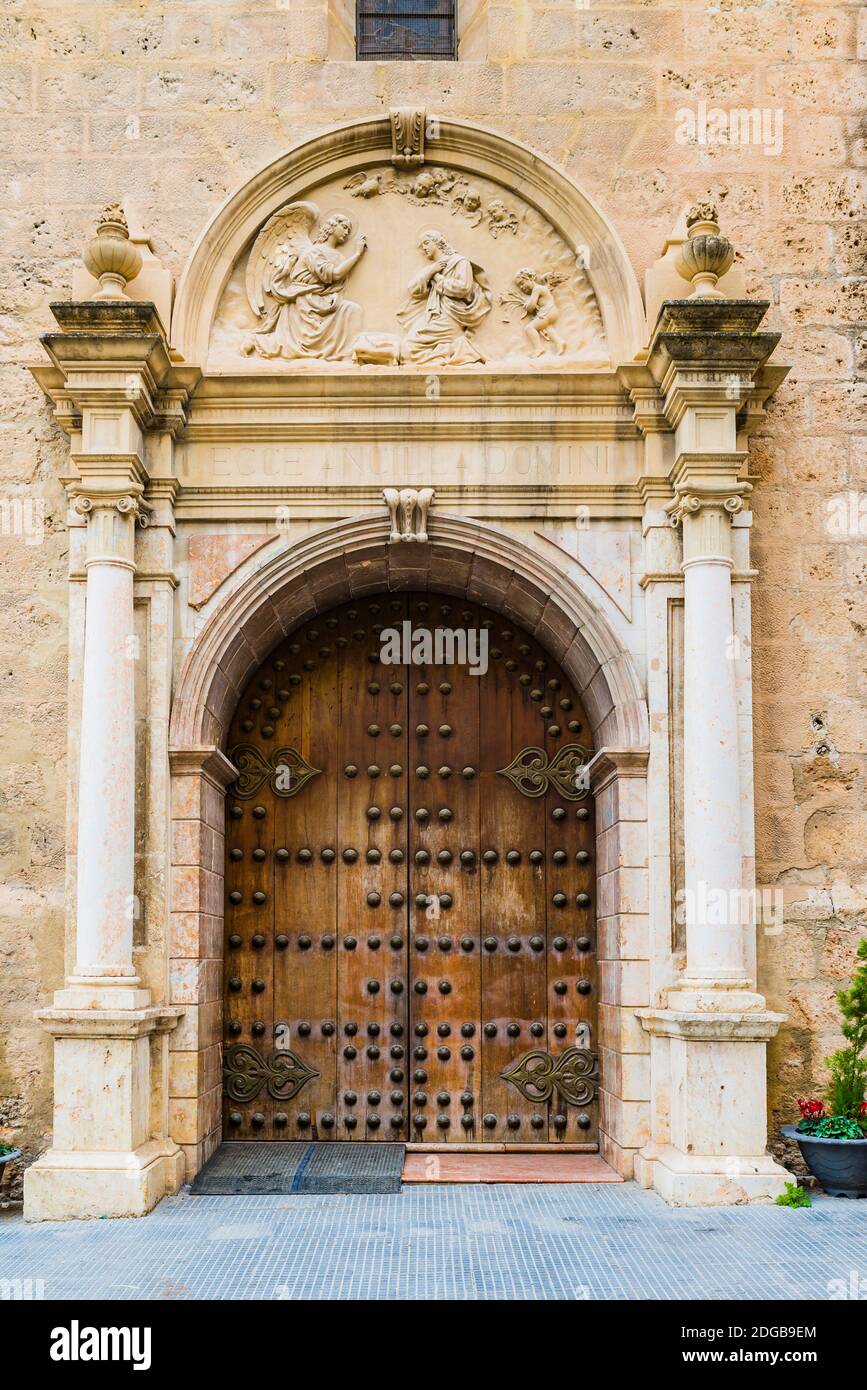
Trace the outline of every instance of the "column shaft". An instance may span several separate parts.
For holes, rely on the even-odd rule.
[[[133,517],[119,513],[115,506],[99,507],[91,517],[90,553],[87,563],[85,638],[82,694],[77,863],[76,979],[131,984],[137,981],[132,957],[134,908],[135,716],[134,698],[133,563],[123,552],[131,553]]]
[[[687,950],[687,977],[706,981],[745,979],[743,926],[740,919],[741,860],[737,720],[733,657],[733,626],[731,562],[721,556],[689,560],[684,563],[685,642],[684,665],[684,825]]]

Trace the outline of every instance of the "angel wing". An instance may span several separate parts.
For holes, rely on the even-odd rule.
[[[251,249],[246,271],[246,291],[251,308],[258,317],[266,312],[266,297],[270,293],[274,277],[296,259],[301,250],[310,245],[310,234],[319,216],[319,209],[314,203],[299,202],[286,205],[271,216],[261,229]]]

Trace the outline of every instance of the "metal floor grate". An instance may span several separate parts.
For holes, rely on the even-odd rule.
[[[406,1146],[394,1143],[371,1143],[227,1142],[221,1146],[193,1180],[190,1191],[195,1195],[386,1194],[400,1193]]]

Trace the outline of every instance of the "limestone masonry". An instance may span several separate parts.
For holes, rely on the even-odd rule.
[[[5,1],[0,8],[0,109],[3,129],[0,549],[3,600],[0,749],[0,1140],[25,1150],[30,1217],[140,1213],[195,1173],[221,1139],[224,797],[236,774],[224,743],[241,690],[275,645],[313,614],[373,592],[440,589],[503,612],[548,649],[580,693],[592,730],[596,834],[601,1154],[674,1203],[767,1199],[782,1185],[780,1127],[824,1081],[824,1057],[838,1044],[836,999],[867,929],[867,569],[865,8],[842,0],[459,2],[457,61],[358,61],[348,0]],[[700,894],[750,898],[746,918],[721,933]]]

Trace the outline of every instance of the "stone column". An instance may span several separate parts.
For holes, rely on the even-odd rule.
[[[702,991],[737,988],[751,990],[745,965],[744,928],[738,906],[742,897],[742,861],[740,835],[740,790],[734,662],[730,518],[742,509],[747,483],[733,483],[731,490],[681,493],[671,509],[672,521],[683,527],[684,623],[684,844],[687,963],[679,994],[685,1005],[687,988],[700,1008]]]
[[[135,790],[134,685],[135,653],[133,626],[134,527],[141,512],[136,495],[96,492],[75,498],[74,509],[88,518],[88,550],[86,562],[86,617],[82,691],[77,849],[78,866],[75,967],[67,985],[76,991],[74,1002],[85,1004],[85,994],[92,1003],[130,1008],[145,1001],[133,963]]]
[[[78,796],[73,966],[64,986],[37,1016],[54,1039],[54,1118],[52,1146],[25,1174],[25,1218],[33,1220],[143,1214],[183,1180],[183,1154],[167,1134],[167,1038],[183,1010],[165,1003],[167,969],[150,971],[155,990],[143,988],[134,963],[133,928],[139,912],[134,879],[136,748],[134,589],[137,520],[148,517],[145,432],[162,424],[160,388],[173,371],[163,330],[152,304],[98,301],[51,306],[62,331],[43,338],[54,368],[41,377],[72,440],[69,490],[74,511],[87,519],[84,652],[81,675],[80,723],[79,760],[69,771]]]
[[[636,1177],[675,1204],[692,1205],[767,1200],[781,1191],[787,1174],[766,1153],[766,1045],[784,1019],[768,1011],[750,973],[749,933],[755,933],[752,855],[743,833],[745,814],[752,815],[752,783],[745,775],[739,745],[732,590],[732,519],[742,512],[751,487],[745,478],[744,422],[755,419],[744,403],[760,406],[776,384],[773,374],[760,375],[777,336],[756,331],[767,305],[706,299],[664,302],[650,347],[648,369],[657,385],[672,435],[669,518],[681,530],[684,615],[683,704],[683,838],[685,883],[681,910],[686,923],[686,959],[678,979],[654,991],[653,1002],[637,1014],[651,1041],[652,1138],[635,1160]]]

